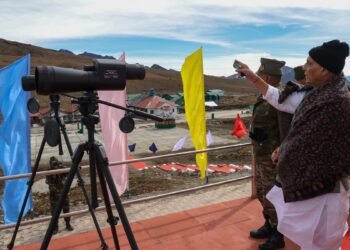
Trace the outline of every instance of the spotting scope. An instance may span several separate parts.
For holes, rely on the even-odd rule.
[[[35,70],[35,76],[26,76],[22,78],[22,86],[25,91],[30,91],[34,90],[41,95],[46,95],[73,92],[97,90],[123,90],[126,84],[126,80],[142,80],[145,76],[145,69],[143,65],[137,64],[128,64],[122,61],[113,59],[93,59],[93,65],[84,66],[84,70],[81,70],[51,66],[37,66]]]

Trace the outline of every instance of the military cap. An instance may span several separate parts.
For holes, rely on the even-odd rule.
[[[297,81],[302,80],[305,78],[305,73],[303,67],[304,66],[298,66],[294,68],[294,76],[296,77],[294,77]]]
[[[258,73],[264,74],[272,76],[281,76],[281,69],[285,64],[285,62],[274,59],[265,58],[261,58],[261,64],[258,70]]]

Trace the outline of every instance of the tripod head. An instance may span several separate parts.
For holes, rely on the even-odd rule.
[[[53,119],[51,119],[47,120],[44,126],[44,136],[49,146],[54,147],[58,145],[59,145],[59,154],[63,156],[63,153],[60,136],[60,126],[64,126],[62,121],[60,119],[59,115],[60,99],[59,95],[50,95],[50,104],[51,110],[55,111],[54,112],[54,116]],[[28,100],[27,105],[28,110],[31,114],[35,114],[39,112],[40,108],[40,104],[36,98],[33,97]]]
[[[92,91],[86,91],[82,97],[77,97],[67,94],[61,94],[65,96],[72,98],[73,100],[72,102],[79,105],[79,110],[83,116],[86,115],[91,115],[96,112],[99,103],[102,104],[126,111],[128,113],[120,120],[119,125],[120,130],[125,133],[129,133],[133,131],[134,127],[134,120],[128,114],[132,113],[137,115],[141,117],[148,118],[157,121],[164,121],[164,119],[160,117],[153,115],[149,114],[145,112],[134,109],[132,109],[101,100],[99,99],[96,92]]]

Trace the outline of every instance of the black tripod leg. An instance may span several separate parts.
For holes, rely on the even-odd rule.
[[[97,198],[97,191],[96,172],[96,166],[95,157],[93,151],[94,150],[93,148],[89,150],[89,156],[90,174],[91,193],[92,208],[93,206],[94,210],[96,208],[99,206]]]
[[[98,222],[93,208],[89,200],[86,190],[84,186],[84,181],[81,176],[79,169],[78,168],[77,173],[78,185],[81,187],[83,194],[87,203],[95,226],[99,236],[101,243],[101,248],[104,249],[108,249],[108,245],[106,243],[104,239],[100,228]]]
[[[105,241],[96,217],[94,208],[93,207],[90,202],[87,192],[84,185],[84,181],[80,173],[80,171],[78,167],[76,174],[77,174],[78,184],[82,191],[88,206],[96,229],[100,239],[101,243],[101,249],[106,250],[104,249],[108,249],[108,246]],[[66,128],[65,126],[58,117],[56,117],[56,121],[57,121],[61,129],[61,131],[64,137],[69,153],[70,156],[73,157],[73,151],[68,137],[66,132]]]
[[[49,226],[47,230],[41,246],[40,248],[41,250],[45,250],[47,249],[51,239],[55,227],[58,222],[59,216],[71,186],[73,180],[84,153],[85,144],[80,144],[76,150],[73,156],[73,163],[71,169],[69,173],[58,202],[54,210]]]
[[[96,156],[96,160],[98,168],[99,169],[101,169],[106,180],[110,191],[112,195],[115,205],[121,220],[127,237],[131,248],[134,250],[137,250],[138,248],[137,244],[132,231],[125,212],[120,199],[117,191],[111,174],[109,169],[108,162],[108,158],[107,158],[104,150],[101,144],[94,143],[94,149]],[[101,177],[100,180],[101,182]]]
[[[66,143],[68,150],[70,156],[73,157],[73,152],[69,139],[67,134],[65,125],[61,123],[60,119],[58,117],[57,121],[60,127]]]
[[[31,188],[34,182],[34,181],[38,168],[41,157],[46,141],[45,137],[44,136],[40,147],[38,153],[35,164],[33,168],[31,177],[27,184],[28,185],[24,200],[17,220],[15,229],[13,233],[11,241],[7,246],[8,249],[12,249],[14,246],[15,241],[18,230],[23,216],[24,210],[30,194]]]
[[[101,166],[97,164],[97,170],[99,177],[100,184],[102,192],[104,199],[105,204],[108,217],[108,220],[107,220],[110,225],[111,230],[114,242],[115,248],[118,250],[120,250],[120,247],[118,238],[115,225],[116,225],[117,222],[115,217],[114,217],[107,189],[105,179],[103,175],[103,173],[101,169]]]

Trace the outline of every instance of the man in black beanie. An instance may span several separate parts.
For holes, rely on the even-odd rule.
[[[309,52],[309,56],[306,63],[304,67],[306,78],[306,82],[310,85],[316,87],[322,86],[326,84],[327,80],[336,75],[340,76],[345,65],[345,59],[349,54],[349,47],[347,43],[337,40],[333,40],[322,44],[323,45],[312,48]]]
[[[304,66],[306,81],[313,89],[303,93],[294,92],[283,104],[278,104],[278,91],[269,86],[243,63],[238,72],[245,74],[250,81],[254,84],[270,103],[277,108],[295,114],[288,134],[273,159],[277,164],[277,183],[268,194],[267,197],[275,206],[278,217],[278,230],[302,248],[300,249],[340,249],[343,237],[348,229],[347,218],[349,211],[349,189],[350,155],[348,151],[350,144],[350,94],[346,86],[342,71],[344,67],[346,57],[350,55],[348,43],[332,40],[309,50],[309,56]]]

